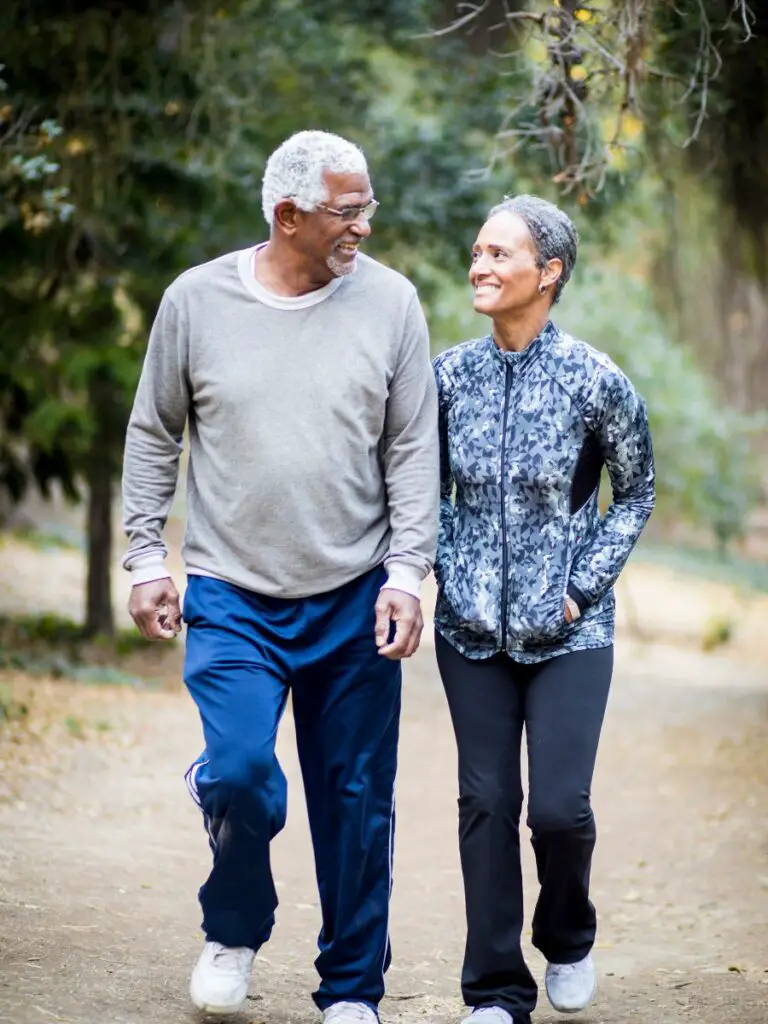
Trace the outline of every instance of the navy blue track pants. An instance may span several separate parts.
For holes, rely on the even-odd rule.
[[[270,841],[286,824],[286,779],[274,754],[277,729],[291,691],[298,751],[305,789],[322,913],[317,969],[322,983],[313,998],[321,1009],[340,1000],[360,1000],[375,1008],[384,993],[384,974],[390,959],[388,928],[394,825],[394,791],[401,692],[401,665],[378,655],[374,640],[375,602],[386,573],[378,568],[329,593],[293,600],[265,597],[208,577],[190,576],[184,603],[187,637],[184,679],[202,717],[205,750],[186,774],[190,790],[202,809],[213,854],[213,867],[199,894],[206,938],[226,945],[258,948],[269,939],[278,903],[270,866]]]

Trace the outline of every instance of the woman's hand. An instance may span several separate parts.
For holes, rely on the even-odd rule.
[[[564,604],[564,616],[567,623],[571,624],[580,617],[581,611],[575,600],[569,596],[566,596]]]

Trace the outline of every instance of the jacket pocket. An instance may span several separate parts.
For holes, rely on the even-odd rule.
[[[565,598],[569,561],[566,550],[560,550],[555,556],[556,565],[547,567],[540,565],[531,568],[514,579],[515,590],[514,599],[509,610],[509,632],[511,637],[524,644],[550,644],[563,636],[569,627],[565,617]],[[548,579],[546,586],[542,586],[542,579]]]
[[[498,632],[500,604],[500,581],[497,586],[498,573],[486,572],[474,561],[468,560],[460,549],[454,549],[444,586],[440,592],[439,616],[459,628],[477,636],[492,637]]]
[[[564,598],[558,592],[556,605],[548,610],[541,620],[532,624],[530,635],[524,639],[526,643],[535,645],[544,643],[548,644],[559,639],[565,634],[569,624],[565,618]]]

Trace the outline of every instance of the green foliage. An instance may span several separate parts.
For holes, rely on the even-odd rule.
[[[49,647],[73,646],[82,639],[82,627],[73,621],[51,613],[44,613],[37,616],[0,617],[0,638],[2,638],[2,648],[6,650],[20,645],[27,646],[45,645]]]
[[[365,4],[371,19],[356,6],[287,0],[266,6],[258,0],[246,0],[230,16],[217,18],[208,28],[209,47],[196,79],[202,96],[196,115],[209,126],[221,122],[212,139],[200,140],[219,187],[208,234],[224,249],[249,244],[268,233],[260,212],[260,180],[267,155],[292,132],[311,126],[337,132],[359,143],[368,157],[374,188],[381,205],[367,250],[412,277],[429,300],[435,271],[463,267],[472,234],[490,203],[514,184],[509,168],[489,180],[470,178],[469,172],[484,168],[498,114],[502,88],[487,63],[453,40],[431,45],[415,42],[411,36],[427,26],[428,4]],[[481,98],[472,106],[465,103],[468,83]],[[254,61],[253,33],[258,33],[258,61]]]
[[[23,721],[29,716],[29,706],[25,703],[15,699],[10,689],[3,684],[0,688],[0,728],[6,723]]]
[[[759,479],[751,444],[757,432],[767,425],[764,417],[743,415],[727,407],[718,399],[714,383],[699,369],[691,349],[672,342],[655,312],[647,286],[633,277],[597,271],[582,275],[565,290],[562,306],[555,318],[563,327],[611,355],[624,370],[647,401],[657,465],[657,485],[662,515],[679,516],[709,528],[721,549],[742,533],[746,516],[760,496]]]
[[[0,222],[0,302],[5,310],[0,331],[0,482],[16,499],[23,493],[29,467],[41,488],[58,478],[73,499],[92,466],[116,473],[128,410],[142,359],[147,326],[164,286],[184,267],[266,235],[259,207],[260,178],[267,155],[292,131],[313,126],[338,131],[360,141],[368,154],[382,207],[370,250],[412,275],[429,295],[436,272],[458,268],[490,195],[488,184],[469,183],[465,171],[482,164],[495,117],[496,92],[484,64],[453,41],[436,46],[446,63],[428,63],[409,37],[425,26],[432,5],[367,3],[353,12],[343,3],[249,0],[181,10],[174,2],[62,11],[57,4],[37,2],[35,32],[27,33],[21,0],[14,0],[0,17],[13,56],[6,73],[14,118],[24,120],[28,137],[46,141],[41,153],[25,164],[27,179],[55,174],[73,204],[67,219],[30,222],[14,192],[4,185],[3,196],[15,214]],[[461,68],[485,97],[471,108],[463,101]]]
[[[355,139],[366,150],[380,207],[369,251],[413,278],[425,302],[437,345],[483,332],[462,289],[469,247],[488,207],[506,192],[530,190],[554,197],[560,184],[548,140],[568,112],[557,89],[546,94],[557,107],[555,121],[543,122],[540,90],[558,71],[520,35],[502,61],[489,60],[485,35],[417,38],[451,14],[452,5],[441,0],[227,0],[181,4],[168,0],[102,5],[51,0],[8,0],[0,9],[6,65],[0,75],[0,487],[18,501],[32,481],[46,494],[55,482],[75,501],[84,489],[104,495],[118,472],[127,416],[143,356],[147,329],[164,288],[183,268],[267,236],[260,209],[260,181],[266,157],[289,133],[304,128],[325,128]],[[605,298],[612,310],[603,323],[594,308],[583,309],[584,336],[614,352],[649,397],[660,458],[663,499],[668,507],[709,525],[723,543],[737,533],[753,493],[747,465],[751,424],[721,409],[690,358],[672,348],[639,292],[629,302],[607,296],[605,283],[593,282],[579,295]],[[621,238],[613,213],[644,165],[616,146],[600,193],[590,198],[576,187],[564,201],[578,209],[582,236],[609,246]],[[600,89],[602,55],[593,49],[582,59],[574,50],[561,69],[573,86],[585,68],[590,106],[571,141],[592,146],[606,128],[605,109],[617,93]],[[696,33],[665,5],[655,7],[666,20],[648,52],[690,68]],[[530,144],[494,162],[492,141],[515,89],[528,96],[507,127],[529,131]],[[609,5],[597,4],[585,23],[574,14],[584,47],[590,32],[614,45],[628,38],[621,21],[607,18]],[[712,111],[728,111],[740,86],[734,77],[730,98]],[[504,4],[505,10],[544,9],[533,2]],[[643,335],[645,357],[637,356],[631,339]],[[688,382],[688,404],[670,376]],[[721,20],[715,0],[704,7]]]
[[[43,230],[56,220],[67,220],[75,209],[67,200],[69,191],[56,180],[61,165],[50,157],[53,141],[63,133],[60,124],[51,118],[36,121],[32,116],[28,118],[18,112],[14,114],[14,96],[10,94],[4,75],[5,65],[0,64],[0,156],[5,157],[0,164],[0,230],[11,221],[21,219],[27,229],[35,231]]]
[[[196,194],[196,177],[180,163],[185,130],[164,115],[162,90],[184,93],[189,78],[183,60],[178,67],[160,43],[170,5],[149,5],[144,9],[61,9],[60,5],[36,3],[32,32],[24,15],[26,4],[5,5],[0,21],[12,57],[5,73],[11,121],[5,134],[42,150],[38,155],[18,154],[4,160],[0,172],[4,216],[0,216],[0,301],[4,313],[0,328],[0,484],[18,501],[32,478],[45,494],[55,480],[72,500],[79,498],[81,481],[116,474],[129,402],[140,364],[143,329],[140,313],[130,295],[130,267],[150,251],[157,259],[159,246],[150,244],[158,207],[175,210],[181,225],[192,216],[189,207]],[[70,201],[55,217],[30,196],[30,185],[41,184],[55,174],[59,193]],[[166,236],[166,248],[178,238],[179,228]],[[151,54],[155,67],[147,74],[146,60]],[[163,264],[159,258],[150,271],[156,273]]]
[[[10,535],[34,550],[41,551],[50,551],[59,549],[79,550],[80,546],[72,538],[54,530],[47,530],[43,531],[27,527],[18,527],[10,531]],[[0,549],[3,541],[0,537]]]
[[[5,646],[13,643],[44,644],[50,647],[61,646],[73,646],[82,642],[85,637],[83,626],[68,618],[51,613],[44,613],[39,615],[11,616],[0,616],[0,635]],[[117,653],[124,654],[146,650],[155,645],[143,638],[133,629],[118,631],[114,638],[103,638],[103,643],[114,647]]]
[[[158,658],[162,659],[176,644],[159,646],[143,639],[135,629],[118,630],[113,637],[102,636],[90,637],[82,625],[62,616],[48,613],[35,616],[0,616],[0,669],[10,669],[30,675],[73,680],[87,684],[152,687],[157,685],[144,674]],[[142,669],[139,675],[132,668],[133,655],[142,655]]]
[[[735,623],[730,618],[718,616],[709,620],[704,627],[701,644],[704,651],[709,652],[729,643],[733,636]]]
[[[109,521],[110,483],[118,473],[127,418],[143,355],[147,330],[164,288],[183,268],[266,236],[259,200],[261,175],[268,154],[293,130],[318,126],[358,140],[366,150],[382,205],[371,251],[414,277],[429,300],[436,277],[462,262],[470,234],[487,204],[487,186],[470,185],[464,176],[489,138],[496,94],[482,63],[454,42],[437,45],[438,62],[426,62],[411,37],[426,25],[431,3],[349,4],[316,0],[236,0],[183,6],[169,0],[100,6],[11,0],[0,11],[0,32],[11,56],[4,76],[9,97],[0,126],[0,408],[0,486],[17,502],[32,480],[45,494],[56,481],[73,501],[79,499],[84,481],[91,499],[90,522]],[[96,538],[109,536],[105,529],[90,531],[88,605],[89,628],[109,630],[109,553]],[[484,94],[484,103],[468,107],[460,95],[463,68]],[[4,160],[3,140],[11,135],[27,147]],[[43,201],[66,200],[56,217]]]

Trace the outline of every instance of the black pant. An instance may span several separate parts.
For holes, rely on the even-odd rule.
[[[436,653],[456,736],[459,756],[459,837],[468,930],[461,989],[466,1004],[473,1007],[495,1005],[508,1009],[517,1024],[527,1024],[537,998],[536,984],[522,956],[523,896],[520,856],[519,822],[523,798],[520,758],[522,730],[526,729],[529,786],[527,823],[532,833],[540,891],[532,922],[533,943],[551,963],[574,963],[587,955],[595,940],[596,916],[588,892],[596,829],[590,803],[590,788],[611,679],[613,647],[564,654],[533,665],[520,665],[502,653],[480,661],[466,658],[437,633]]]

